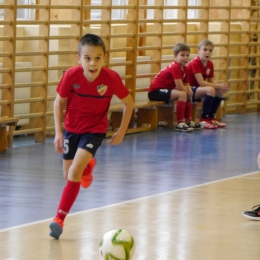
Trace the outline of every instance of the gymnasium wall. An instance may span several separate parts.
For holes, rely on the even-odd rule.
[[[197,53],[197,44],[205,38],[214,41],[215,47],[212,59],[216,68],[215,77],[217,81],[229,81],[230,91],[227,95],[227,113],[237,113],[241,114],[259,110],[259,45],[259,0],[200,0],[199,5],[189,5],[185,1],[177,0],[174,6],[165,5],[165,0],[154,0],[152,5],[148,5],[148,0],[128,0],[128,5],[115,5],[113,0],[103,0],[101,5],[94,5],[92,0],[67,0],[59,1],[38,0],[32,5],[18,5],[16,0],[6,0],[0,7],[4,13],[4,19],[0,21],[0,108],[1,116],[19,116],[19,129],[14,130],[13,135],[28,134],[35,135],[35,142],[44,142],[46,135],[53,134],[54,128],[52,109],[58,83],[64,71],[68,68],[77,64],[76,55],[78,41],[82,35],[89,32],[99,34],[105,41],[108,51],[107,61],[105,65],[117,71],[130,91],[135,100],[147,100],[147,89],[151,80],[159,71],[173,60],[172,48],[177,42],[186,42],[191,48],[191,57],[195,57]],[[21,20],[16,18],[17,9],[30,9],[35,15],[33,20]],[[113,19],[112,10],[121,10],[124,15],[119,19]],[[101,14],[100,19],[90,19],[93,10],[99,10]],[[173,17],[165,17],[166,10],[175,10],[177,15]],[[189,18],[187,13],[192,10],[196,10],[197,17]],[[149,17],[149,10],[153,10],[153,18]],[[120,102],[114,97],[113,103]]]

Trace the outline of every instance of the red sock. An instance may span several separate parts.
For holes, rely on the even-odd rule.
[[[60,203],[58,208],[56,217],[57,217],[63,220],[65,219],[78,195],[80,187],[80,182],[73,182],[68,180],[67,184],[66,185],[63,190],[62,197],[61,195]]]
[[[184,116],[185,112],[186,102],[180,101],[179,100],[177,101],[176,110],[177,122],[178,124],[182,122],[184,122]]]
[[[190,102],[186,102],[185,115],[185,117],[189,123],[190,122],[192,121],[192,103]]]

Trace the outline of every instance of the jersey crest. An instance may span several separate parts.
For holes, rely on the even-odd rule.
[[[73,86],[73,88],[78,89],[81,87],[79,85],[74,83]]]
[[[104,95],[107,90],[108,86],[103,84],[98,86],[97,85],[97,90],[100,95]]]
[[[209,75],[210,73],[210,68],[207,68],[206,73],[206,75]]]

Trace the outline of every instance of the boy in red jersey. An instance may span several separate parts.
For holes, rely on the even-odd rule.
[[[200,42],[198,48],[198,56],[190,62],[187,66],[189,73],[189,80],[193,93],[193,102],[199,102],[204,99],[200,123],[206,129],[215,129],[218,127],[224,127],[227,125],[225,123],[217,121],[215,117],[217,110],[223,99],[223,95],[227,92],[229,88],[227,82],[219,83],[214,82],[214,68],[213,64],[210,60],[214,47],[213,43],[209,40],[205,40]]]
[[[99,36],[91,34],[86,34],[81,39],[78,46],[78,52],[77,57],[79,65],[68,69],[63,76],[57,88],[57,95],[54,104],[55,138],[54,142],[56,151],[63,154],[63,166],[64,176],[67,182],[62,193],[56,216],[50,224],[50,235],[58,240],[63,230],[63,223],[79,193],[80,185],[83,177],[82,174],[84,169],[94,156],[97,150],[105,137],[108,125],[107,114],[112,97],[114,94],[123,101],[125,105],[122,122],[119,129],[111,138],[108,142],[112,145],[117,145],[121,143],[126,132],[133,110],[134,102],[127,88],[124,86],[120,77],[116,72],[103,66],[105,61],[106,53],[104,42]],[[67,97],[67,102],[64,134],[62,130],[62,114],[64,102]],[[91,170],[93,170],[94,164]]]
[[[177,120],[177,124],[175,128],[176,131],[185,132],[190,132],[196,129],[203,129],[200,125],[192,121],[192,102],[191,104],[192,92],[188,80],[187,70],[185,65],[187,64],[189,60],[190,50],[189,46],[183,43],[180,43],[174,46],[174,62],[159,72],[152,81],[149,89],[148,98],[153,101],[163,101],[167,103],[177,100],[176,108]]]

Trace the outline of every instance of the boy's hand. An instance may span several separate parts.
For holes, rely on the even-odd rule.
[[[63,134],[61,133],[57,133],[56,132],[55,137],[54,143],[56,152],[61,153],[63,153],[63,140],[64,142],[63,138]]]
[[[118,133],[120,132],[116,132],[107,142],[111,145],[117,145],[121,143],[124,137],[125,136]]]
[[[188,86],[187,90],[187,94],[189,99],[191,99],[193,95],[193,92],[190,86],[189,88]]]
[[[224,93],[228,92],[229,90],[229,88],[228,83],[224,82],[220,84],[220,90]]]
[[[188,100],[192,100],[193,92],[190,86],[188,85],[185,86],[185,91],[187,94],[187,96]]]

